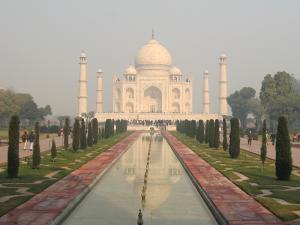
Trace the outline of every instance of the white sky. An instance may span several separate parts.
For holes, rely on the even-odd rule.
[[[202,73],[207,68],[210,73],[210,83],[212,111],[216,112],[218,108],[218,88],[219,72],[218,57],[224,51],[229,58],[228,74],[229,86],[229,94],[245,86],[254,87],[258,92],[264,75],[282,70],[292,73],[298,78],[300,73],[300,66],[298,59],[300,52],[300,0],[254,0],[250,1],[236,0],[193,0],[188,1],[170,0],[161,1],[125,0],[90,0],[86,1],[78,0],[28,0],[24,1],[10,0],[1,0],[0,9],[0,88],[12,88],[16,91],[31,93],[38,104],[42,106],[50,104],[55,115],[76,115],[77,105],[79,70],[79,57],[81,50],[85,50],[88,56],[89,102],[89,110],[95,110],[96,93],[96,72],[99,67],[104,71],[105,112],[111,110],[111,80],[113,74],[122,75],[128,64],[134,62],[134,57],[139,48],[151,38],[151,28],[154,28],[156,38],[170,51],[174,62],[185,74],[192,73],[194,78],[194,112],[200,112],[202,108]]]

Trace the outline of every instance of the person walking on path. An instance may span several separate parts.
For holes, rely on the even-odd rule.
[[[26,130],[25,130],[22,136],[21,135],[21,139],[23,144],[23,150],[27,150],[27,143],[28,135]]]
[[[276,137],[275,133],[272,133],[271,136],[272,145],[274,146],[275,144]]]
[[[30,151],[34,150],[33,149],[33,145],[35,138],[34,132],[32,130],[29,136],[28,135],[28,140],[30,144]]]
[[[250,132],[249,130],[248,137],[248,145],[250,145],[251,147],[252,139],[251,130]]]

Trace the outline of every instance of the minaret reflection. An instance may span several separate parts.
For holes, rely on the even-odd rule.
[[[151,148],[151,155],[150,166],[147,184],[147,201],[146,208],[154,209],[161,205],[166,200],[167,200],[171,190],[172,185],[178,182],[181,178],[182,174],[180,162],[179,162],[168,144],[160,134],[156,133],[153,137]],[[137,140],[139,141],[133,150],[126,153],[122,159],[121,166],[124,171],[126,181],[133,184],[133,191],[139,199],[140,198],[140,194],[144,184],[144,180],[145,168],[147,163],[148,151],[150,139],[150,134],[143,134],[142,138]]]

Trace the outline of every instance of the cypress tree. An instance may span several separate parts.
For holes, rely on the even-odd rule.
[[[102,138],[101,128],[98,128],[98,139],[101,140]]]
[[[237,118],[233,118],[230,120],[231,126],[230,138],[229,149],[229,153],[232,159],[233,158],[237,158],[239,156],[240,152],[240,136],[239,131],[240,133],[239,124],[239,120]]]
[[[63,128],[64,140],[64,149],[67,149],[69,147],[69,143],[70,127],[70,119],[71,118],[67,117],[65,119],[64,130]]]
[[[111,119],[106,119],[105,126],[105,132],[104,137],[106,138],[110,138],[108,137],[112,136],[112,123]]]
[[[93,144],[93,135],[92,131],[93,133],[92,128],[91,121],[89,121],[88,124],[88,132],[87,143],[90,148]]]
[[[215,129],[214,136],[214,146],[217,150],[219,148],[220,144],[220,136],[219,125],[219,121],[217,118],[215,121],[214,131]]]
[[[97,144],[98,140],[98,129],[99,131],[98,126],[98,122],[97,118],[93,118],[92,123],[92,127],[93,133],[92,131],[93,135],[93,144]]]
[[[292,171],[292,159],[291,155],[290,138],[288,129],[287,125],[287,121],[285,117],[281,116],[283,117],[279,117],[276,138],[276,159],[275,163],[276,167],[276,175],[279,180],[288,180],[290,179],[290,175]]]
[[[209,143],[209,122],[210,121],[206,120],[205,127],[205,143]]]
[[[76,118],[74,122],[73,131],[73,141],[72,146],[74,152],[75,150],[75,152],[79,149],[80,137],[80,123],[78,118]]]
[[[56,145],[55,140],[53,137],[52,142],[51,151],[51,155],[52,161],[54,161],[56,157],[57,153]]]
[[[86,149],[87,145],[86,134],[85,122],[83,118],[81,121],[80,137],[80,148],[82,149]]]
[[[209,146],[210,148],[214,147],[214,138],[215,132],[214,125],[214,121],[212,118],[209,122]]]
[[[17,115],[13,115],[10,120],[9,125],[9,140],[7,158],[8,158],[7,165],[7,174],[9,178],[14,178],[18,177],[19,165],[19,129],[20,121],[18,116]]]
[[[262,162],[263,167],[264,166],[265,158],[266,160],[267,146],[266,130],[266,120],[263,121],[262,132],[262,144],[260,150],[260,158]]]
[[[35,125],[35,139],[33,144],[33,148],[32,163],[32,168],[35,169],[39,169],[41,160],[40,151],[39,135],[40,131],[39,130],[39,122],[36,122]]]
[[[190,138],[195,138],[196,132],[196,121],[194,120],[193,120],[189,121],[189,123],[188,136],[192,137]]]
[[[227,134],[227,125],[226,120],[227,119],[223,118],[223,150],[226,151],[228,147]]]
[[[204,124],[203,120],[199,120],[199,140],[197,140],[201,143],[204,143],[204,137],[205,139],[204,132]]]
[[[102,139],[106,138],[105,137],[105,129],[106,128],[102,127],[101,132]]]

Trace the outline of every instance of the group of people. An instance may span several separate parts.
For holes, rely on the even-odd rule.
[[[269,138],[271,141],[273,146],[274,144],[275,146],[276,134],[274,133],[273,132],[270,136],[267,132],[266,137],[268,143]],[[253,138],[253,136],[251,132],[250,130],[247,136],[248,136],[248,145],[249,145],[251,146]]]
[[[34,132],[32,130],[28,135],[27,131],[24,131],[24,132],[21,137],[22,141],[22,142],[24,145],[23,149],[25,150],[29,150],[32,151],[33,149],[33,145],[35,138]]]

